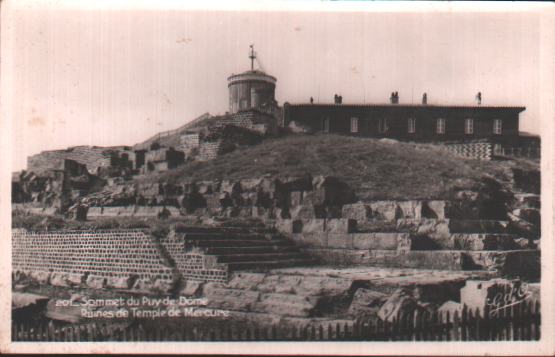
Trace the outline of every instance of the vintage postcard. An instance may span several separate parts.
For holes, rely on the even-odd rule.
[[[550,355],[554,353],[553,201],[555,8],[554,4],[302,2],[5,1],[1,5],[2,190],[1,195],[2,258],[0,352],[301,354]]]

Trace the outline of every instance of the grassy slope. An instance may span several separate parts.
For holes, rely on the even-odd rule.
[[[307,173],[314,175],[329,175],[339,177],[356,189],[359,199],[389,199],[448,198],[455,188],[470,188],[482,177],[486,175],[502,180],[506,180],[506,169],[516,163],[512,161],[498,162],[488,162],[458,158],[434,146],[424,144],[404,143],[387,143],[376,139],[331,135],[295,135],[267,140],[259,145],[238,150],[204,163],[193,162],[170,172],[146,176],[142,180],[167,180],[171,182],[177,182],[193,180],[233,180],[245,178],[255,178],[267,174],[279,176],[300,176]]]

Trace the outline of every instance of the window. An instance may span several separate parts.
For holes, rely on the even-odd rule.
[[[496,134],[501,134],[502,132],[502,120],[500,119],[495,119],[493,122],[493,133]]]
[[[415,129],[416,119],[414,118],[408,118],[408,133],[415,133]]]
[[[436,133],[439,134],[445,134],[445,119],[443,118],[438,118],[436,122]]]
[[[350,121],[350,129],[351,133],[357,133],[358,131],[358,118],[354,117],[352,117]]]
[[[322,126],[322,131],[326,133],[330,132],[329,131],[329,118],[325,118],[323,121]]]
[[[465,119],[465,126],[464,130],[465,134],[473,134],[473,119]]]
[[[386,118],[380,118],[378,124],[378,131],[381,133],[385,133],[387,132],[389,128],[388,127],[388,123]]]

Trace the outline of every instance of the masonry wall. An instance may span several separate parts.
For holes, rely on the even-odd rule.
[[[85,165],[90,173],[96,173],[98,168],[110,166],[112,162],[112,158],[115,154],[112,150],[100,147],[82,146],[78,146],[64,150],[45,151],[35,155],[28,157],[27,166],[28,171],[39,173],[52,169],[60,169],[64,159],[69,159]]]
[[[200,144],[199,149],[199,153],[197,157],[197,160],[202,161],[206,161],[211,160],[216,158],[221,145],[221,141],[216,141],[214,142],[204,142]]]
[[[184,235],[171,232],[169,236],[162,240],[162,244],[175,263],[177,268],[182,276],[188,280],[214,281],[217,282],[227,282],[228,278],[228,269],[226,264],[217,263],[216,256],[211,256],[203,254],[200,250],[186,249]]]
[[[30,272],[37,271],[53,273],[57,272],[61,273],[91,275],[102,277],[120,277],[124,278],[133,275],[140,279],[161,280],[169,281],[174,279],[172,267],[165,263],[155,242],[144,231],[134,229],[126,230],[31,232],[24,229],[12,229],[12,271]]]

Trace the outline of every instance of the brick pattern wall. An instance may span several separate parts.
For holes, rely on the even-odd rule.
[[[105,148],[101,148],[86,146],[79,146],[63,150],[47,151],[28,157],[27,167],[28,171],[32,171],[37,173],[41,173],[50,169],[58,169],[61,163],[65,159],[69,159],[85,165],[90,173],[95,173],[99,167],[111,166],[111,158],[113,154],[111,150]]]
[[[488,142],[470,142],[468,143],[446,144],[445,147],[446,150],[456,155],[461,157],[482,160],[491,160],[492,152],[492,144]]]
[[[163,263],[156,243],[143,231],[134,229],[124,230],[82,231],[32,232],[23,229],[12,229],[12,271],[38,271],[83,274],[87,273],[104,277],[127,277],[131,275],[136,275],[142,279],[154,279],[173,280],[173,269]]]
[[[185,152],[189,152],[195,148],[199,147],[200,143],[200,137],[198,133],[194,133],[190,134],[185,134],[180,136],[180,145],[175,149]]]
[[[187,250],[184,235],[171,232],[166,239],[162,240],[162,244],[174,261],[177,268],[183,277],[188,280],[196,280],[220,282],[227,282],[228,278],[228,269],[226,264],[217,263],[215,256],[205,255],[199,250]]]
[[[214,142],[204,142],[200,144],[199,149],[199,153],[197,157],[197,160],[202,161],[206,161],[211,160],[216,158],[221,145],[221,141],[216,141]]]

